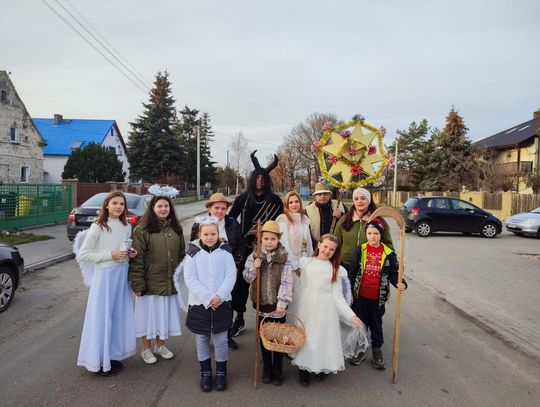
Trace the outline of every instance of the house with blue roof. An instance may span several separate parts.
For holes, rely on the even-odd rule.
[[[123,165],[123,170],[126,174],[126,183],[129,176],[129,167],[126,146],[115,120],[77,119],[67,119],[59,114],[54,114],[54,118],[33,118],[33,121],[48,145],[43,148],[44,160],[43,167],[45,183],[61,183],[63,169],[70,155],[74,150],[83,148],[88,144],[92,142],[114,151]]]

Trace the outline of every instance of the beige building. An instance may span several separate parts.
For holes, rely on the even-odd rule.
[[[43,148],[46,143],[34,124],[24,104],[18,94],[7,72],[0,70],[0,183],[28,183],[41,184],[43,180]]]
[[[499,169],[498,173],[502,176],[514,177],[516,180],[516,190],[520,193],[533,193],[532,188],[527,188],[525,184],[525,180],[528,174],[537,170],[540,168],[540,109],[533,113],[532,119],[523,123],[518,124],[508,129],[474,143],[478,147],[483,147],[493,152],[492,161]]]

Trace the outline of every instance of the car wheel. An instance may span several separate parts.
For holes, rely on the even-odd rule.
[[[416,234],[421,237],[428,237],[431,233],[432,231],[430,223],[429,223],[425,221],[420,221],[416,226],[415,231],[416,229]]]
[[[538,229],[536,237],[539,239],[540,239],[540,226],[539,229]]]
[[[496,237],[497,233],[497,229],[495,224],[490,222],[488,222],[482,227],[481,231],[481,235],[486,238],[492,238]]]
[[[14,278],[12,270],[6,267],[0,267],[0,312],[4,311],[8,308],[12,301],[14,296],[15,291],[14,286]]]

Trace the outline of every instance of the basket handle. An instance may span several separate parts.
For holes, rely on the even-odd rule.
[[[284,316],[290,315],[294,317],[297,321],[299,321],[301,325],[301,329],[305,332],[306,332],[305,326],[302,320],[295,314],[291,312],[287,311],[285,315]],[[265,315],[261,321],[259,327],[262,327],[263,324],[266,319],[271,317],[269,315]]]

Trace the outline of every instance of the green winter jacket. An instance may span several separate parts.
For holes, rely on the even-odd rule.
[[[176,268],[185,255],[185,243],[183,234],[178,235],[172,228],[169,222],[163,222],[161,229],[159,233],[149,233],[147,229],[143,227],[137,226],[133,233],[133,248],[139,253],[136,257],[130,260],[128,277],[131,287],[134,292],[142,292],[145,294],[169,296],[176,293],[173,281],[173,276]]]
[[[367,242],[367,239],[365,231],[365,222],[361,220],[354,221],[352,228],[347,232],[342,226],[345,216],[342,216],[337,223],[334,234],[339,238],[342,244],[341,247],[341,263],[348,269],[352,257],[356,248],[362,244]],[[384,231],[381,237],[381,242],[391,249],[394,250],[393,244],[388,224],[382,219],[384,226]]]

